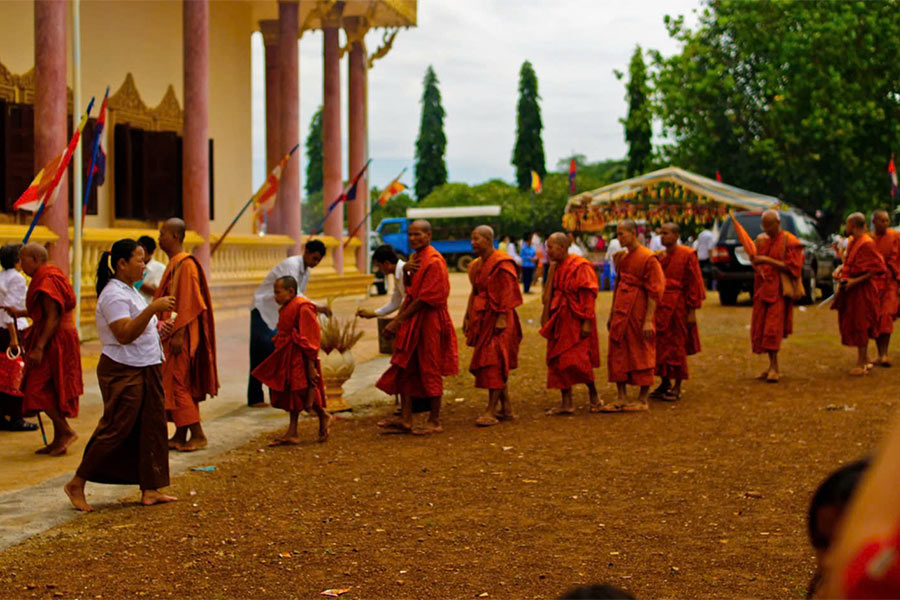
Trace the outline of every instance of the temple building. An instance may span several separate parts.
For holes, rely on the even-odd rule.
[[[275,263],[301,249],[300,153],[287,163],[265,236],[254,233],[249,210],[211,257],[209,250],[253,193],[251,123],[251,35],[261,31],[265,48],[265,107],[267,171],[299,140],[300,85],[323,85],[323,198],[338,198],[345,184],[342,174],[342,137],[347,137],[348,180],[367,162],[367,73],[376,61],[387,54],[399,29],[416,26],[417,0],[90,0],[14,0],[0,4],[0,243],[22,240],[33,215],[11,208],[39,170],[62,151],[92,96],[97,100],[82,139],[90,142],[105,88],[110,87],[104,145],[107,155],[105,183],[91,190],[84,225],[81,265],[81,324],[93,323],[95,270],[100,253],[121,237],[155,236],[160,223],[171,216],[183,217],[189,229],[186,245],[207,267],[217,308],[249,307],[253,289]],[[365,227],[351,239],[344,239],[344,210],[348,224],[363,221],[368,208],[368,188],[363,177],[354,200],[339,205],[325,221],[322,239],[330,251],[310,281],[309,295],[320,297],[364,293],[369,284]],[[53,262],[74,272],[72,176],[63,179],[56,203],[43,214],[31,240],[48,244]],[[299,81],[298,46],[305,31],[322,30],[323,81]],[[82,177],[86,183],[91,143],[80,146]],[[341,102],[347,102],[349,132],[341,132]],[[348,89],[341,90],[341,61],[346,60]],[[365,35],[371,29],[381,29],[371,35],[379,46],[367,49]],[[81,43],[73,50],[76,19]],[[76,77],[75,53],[80,54],[80,78]]]

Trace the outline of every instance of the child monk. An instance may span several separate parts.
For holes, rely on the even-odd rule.
[[[277,278],[273,285],[275,300],[280,307],[276,334],[273,339],[275,350],[251,374],[270,388],[272,406],[290,412],[290,423],[285,434],[276,438],[270,445],[296,445],[301,443],[298,433],[298,419],[301,411],[315,412],[319,420],[319,432],[318,441],[323,442],[328,438],[332,417],[325,409],[325,396],[319,357],[321,335],[316,305],[306,298],[297,295],[298,287],[296,279],[290,275]]]

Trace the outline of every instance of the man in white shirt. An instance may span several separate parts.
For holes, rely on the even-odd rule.
[[[140,293],[148,304],[153,301],[154,295],[165,271],[166,265],[154,259],[153,255],[156,249],[156,242],[151,236],[141,236],[137,241],[139,245],[144,248],[145,266],[143,277],[141,281],[135,283],[135,287]]]
[[[298,295],[304,295],[310,276],[310,270],[319,264],[326,252],[326,246],[319,240],[310,240],[305,244],[303,254],[289,257],[278,264],[268,273],[255,292],[250,321],[250,368],[251,372],[274,351],[273,338],[276,332],[279,313],[279,308],[274,297],[273,284],[278,278],[289,275],[295,278],[298,284]],[[248,405],[252,407],[261,407],[266,405],[261,382],[250,374],[248,385]],[[331,316],[331,310],[326,306],[317,306],[318,312]]]
[[[585,254],[578,241],[572,233],[567,233],[569,244],[568,253],[573,255],[582,256],[582,258]]]
[[[391,245],[387,244],[377,247],[373,254],[373,262],[376,269],[386,276],[393,275],[395,280],[391,298],[385,305],[373,311],[361,308],[356,312],[358,316],[367,319],[386,316],[399,309],[406,294],[406,278],[403,269],[405,262],[400,260]]]
[[[648,247],[653,253],[666,249],[662,243],[661,239],[660,228],[657,228],[651,235],[650,242]]]
[[[619,252],[623,250],[623,248],[620,243],[617,236],[613,235],[609,242],[609,244],[605,256],[605,260],[609,263],[611,275],[615,278],[615,265],[614,256]]]
[[[707,227],[699,233],[697,240],[694,243],[693,248],[696,250],[702,273],[707,289],[710,289],[710,253],[716,243],[715,234]]]

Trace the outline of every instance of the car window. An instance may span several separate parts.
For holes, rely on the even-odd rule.
[[[402,233],[402,222],[392,222],[384,223],[380,231],[381,235],[386,235]]]
[[[820,238],[812,222],[804,218],[796,218],[798,229],[797,235],[802,239],[816,243],[820,242]]]
[[[753,240],[762,232],[761,221],[761,216],[758,214],[740,214],[735,216]],[[723,226],[719,238],[720,242],[726,241],[731,242],[738,242],[737,234],[733,226],[730,217]]]

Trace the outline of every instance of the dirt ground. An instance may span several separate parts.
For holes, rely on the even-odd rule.
[[[811,307],[796,313],[796,334],[785,343],[782,383],[773,386],[753,380],[765,361],[749,353],[749,307],[720,307],[714,294],[699,314],[703,352],[691,361],[693,375],[679,404],[655,403],[650,414],[589,415],[585,391],[577,390],[577,416],[546,418],[542,411],[559,400],[544,389],[543,342],[537,332],[538,304],[527,305],[521,312],[525,333],[520,365],[510,384],[519,420],[488,429],[473,427],[485,399],[465,370],[470,353],[461,347],[462,375],[446,379],[444,434],[427,438],[381,435],[373,417],[338,420],[329,443],[268,449],[265,438],[211,460],[215,472],[194,472],[175,479],[170,489],[181,501],[170,505],[142,509],[131,500],[85,516],[0,553],[0,597],[119,598],[123,597],[316,598],[326,588],[351,588],[342,598],[552,598],[575,584],[609,581],[641,597],[802,597],[814,560],[805,538],[805,512],[813,487],[833,468],[873,450],[896,404],[897,365],[857,380],[845,376],[854,354],[838,344],[835,312]],[[603,398],[613,397],[603,367],[596,372]],[[603,293],[599,303],[601,323],[608,313],[609,294]],[[302,432],[313,440],[314,422],[306,420]]]

